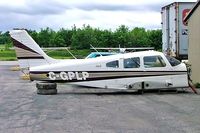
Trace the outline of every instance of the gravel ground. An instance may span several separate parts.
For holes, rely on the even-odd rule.
[[[106,90],[82,88],[74,86],[61,84],[58,85],[58,95],[37,95],[36,93],[35,82],[20,80],[20,72],[16,71],[10,71],[9,68],[12,67],[5,64],[0,66],[0,133],[30,133],[34,132],[41,133],[53,133],[57,132],[62,133],[200,133],[200,95],[193,94],[189,91],[176,93],[174,92],[164,92],[160,94],[156,92],[148,92],[142,95],[140,95],[134,92],[122,92],[110,90]]]

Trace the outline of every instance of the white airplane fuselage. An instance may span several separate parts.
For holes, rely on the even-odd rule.
[[[65,60],[52,64],[45,65],[34,67],[30,67],[30,76],[31,80],[35,80],[53,82],[58,82],[74,84],[84,86],[96,87],[100,88],[123,89],[142,89],[163,88],[167,88],[188,87],[188,80],[187,69],[185,64],[181,63],[175,66],[172,66],[165,56],[161,52],[151,51],[142,51],[144,52],[139,52],[120,54],[108,56],[89,59],[79,59]],[[135,59],[139,62],[138,66],[134,67],[125,67],[125,61],[132,58]],[[147,65],[154,61],[153,57],[158,57],[162,59],[163,66],[149,66]],[[116,61],[118,64],[115,66]],[[112,63],[114,64],[112,67]],[[150,61],[148,59],[149,57]]]
[[[142,89],[163,88],[167,88],[188,87],[188,77],[186,65],[182,63],[171,57],[166,57],[163,53],[154,51],[146,51],[130,53],[118,54],[107,56],[103,56],[95,58],[83,59],[75,59],[57,60],[52,58],[48,56],[25,30],[14,30],[10,32],[10,33],[15,49],[18,61],[21,69],[24,70],[30,69],[30,79],[33,80],[51,82],[60,82],[80,85],[85,86],[104,88],[121,89]]]

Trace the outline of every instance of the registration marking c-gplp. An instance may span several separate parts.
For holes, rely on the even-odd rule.
[[[84,71],[82,72],[59,72],[61,73],[50,72],[49,71],[48,76],[50,80],[55,80],[59,78],[63,80],[74,80],[72,79],[79,80],[85,80],[89,77],[89,73]]]

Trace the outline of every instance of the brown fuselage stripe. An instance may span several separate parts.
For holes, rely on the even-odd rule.
[[[97,76],[94,74],[99,74],[99,75],[103,72],[101,71],[96,71],[91,73],[90,71],[86,71],[89,73],[90,77],[89,77],[85,80],[78,80],[74,79],[70,80],[63,80],[59,78],[55,80],[50,80],[48,77],[44,79],[34,79],[37,80],[47,81],[54,82],[80,82],[89,81],[102,80],[117,79],[124,78],[128,78],[145,77],[152,77],[150,76],[158,77],[163,76],[176,75],[180,75],[187,74],[187,71],[149,71],[143,72],[145,71],[128,71],[131,73],[128,75],[127,76],[127,71],[111,71],[107,72],[107,75],[103,74],[102,76]],[[30,72],[30,76],[32,75],[47,74],[48,76],[48,72],[38,73],[40,72],[34,73],[36,72]],[[119,74],[117,76],[116,72],[117,73]],[[54,73],[58,73],[60,72],[56,72]],[[113,74],[114,72],[115,74]],[[126,74],[124,74],[125,72]],[[95,73],[96,72],[98,73]]]
[[[129,72],[133,72],[148,73],[159,73],[157,72],[170,73],[168,72],[173,73],[185,73],[188,71],[90,71],[85,70],[81,71],[30,71],[30,73],[35,74],[45,74],[46,72],[46,74],[50,72],[58,73],[63,72],[67,72],[65,73],[70,72],[83,72],[84,71],[90,73],[118,73],[116,72],[120,73]]]
[[[57,80],[43,79],[39,80],[38,78],[39,81],[43,81],[58,82],[62,83],[69,82],[80,82],[91,81],[106,80],[118,79],[125,78],[133,78],[142,77],[140,78],[145,77],[151,77],[152,76],[156,77],[165,76],[169,76],[167,75],[144,75],[140,76],[139,75],[135,76],[120,76],[110,77],[106,77],[92,78],[88,78],[85,80],[78,80],[74,79],[70,80],[59,80],[61,79]],[[170,73],[169,75],[171,75]]]

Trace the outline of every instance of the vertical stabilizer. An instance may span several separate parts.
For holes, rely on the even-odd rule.
[[[47,55],[46,54],[32,38],[27,32],[28,31],[22,30],[13,30],[9,32],[12,39],[13,43],[16,53],[17,58],[19,62],[20,68],[24,69],[27,68],[35,66],[45,65],[50,64],[57,62],[58,61],[52,58]]]

